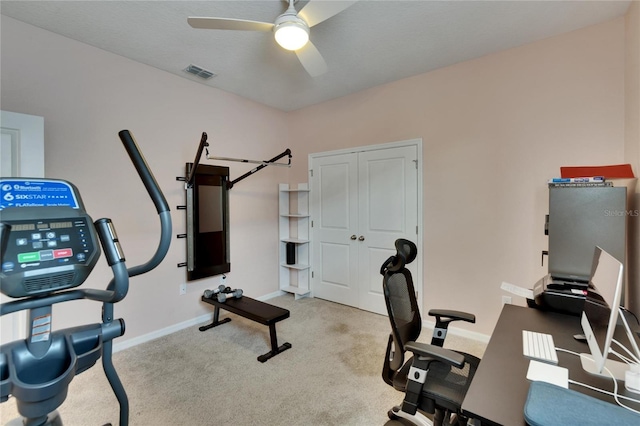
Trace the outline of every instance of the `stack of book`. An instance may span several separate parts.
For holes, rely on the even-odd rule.
[[[564,178],[555,178],[549,179],[548,183],[549,187],[608,187],[613,186],[612,182],[608,181],[602,176],[597,176],[593,177],[586,177]]]

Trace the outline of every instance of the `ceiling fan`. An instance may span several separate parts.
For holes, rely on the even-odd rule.
[[[319,76],[327,71],[327,65],[319,51],[309,39],[310,28],[338,14],[357,1],[309,1],[298,13],[293,4],[298,0],[288,0],[289,5],[286,11],[275,19],[274,23],[229,18],[209,17],[189,17],[188,22],[191,27],[199,29],[210,29],[256,31],[273,31],[275,38],[279,45],[288,50],[294,51],[306,71],[313,77]]]

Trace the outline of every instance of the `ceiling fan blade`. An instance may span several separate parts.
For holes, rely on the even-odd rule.
[[[257,21],[245,20],[229,18],[201,17],[188,17],[187,21],[191,27],[201,29],[239,30],[246,31],[272,31],[274,25],[272,23],[268,23]]]
[[[321,1],[317,0],[315,1],[311,0],[298,12],[298,16],[305,20],[310,28],[334,16],[354,4],[358,0],[346,1]]]
[[[295,51],[298,58],[305,69],[311,77],[316,77],[327,72],[327,64],[316,47],[310,41],[302,48]]]

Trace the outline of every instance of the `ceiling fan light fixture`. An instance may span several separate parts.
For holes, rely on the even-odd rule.
[[[275,33],[275,38],[278,44],[285,49],[293,51],[297,50],[306,45],[309,39],[309,29],[306,25],[293,21],[279,23],[274,29]]]

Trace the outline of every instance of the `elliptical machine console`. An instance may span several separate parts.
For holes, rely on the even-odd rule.
[[[98,240],[91,217],[86,213],[78,189],[68,181],[45,179],[32,179],[0,178],[0,210],[2,214],[2,226],[7,227],[6,245],[3,249],[0,277],[0,291],[9,297],[17,298],[49,294],[56,291],[77,287],[83,283],[91,272],[100,255]]]
[[[119,135],[159,215],[161,228],[160,241],[155,253],[147,263],[127,269],[123,252],[111,220],[104,218],[94,222],[86,212],[78,190],[72,183],[62,180],[35,178],[0,178],[0,292],[16,300],[0,305],[0,315],[26,310],[28,314],[27,338],[0,346],[0,402],[5,402],[12,394],[25,426],[62,425],[56,410],[65,400],[69,384],[74,376],[90,368],[101,358],[105,373],[120,405],[120,425],[128,425],[128,399],[112,362],[112,340],[124,334],[125,328],[124,319],[113,319],[113,304],[123,299],[128,292],[129,278],[153,270],[165,257],[171,242],[171,218],[166,200],[129,131],[123,130]],[[52,304],[88,298],[103,303],[102,322],[55,331],[51,330]],[[77,289],[87,279],[100,257],[100,245],[114,276],[105,290]]]

